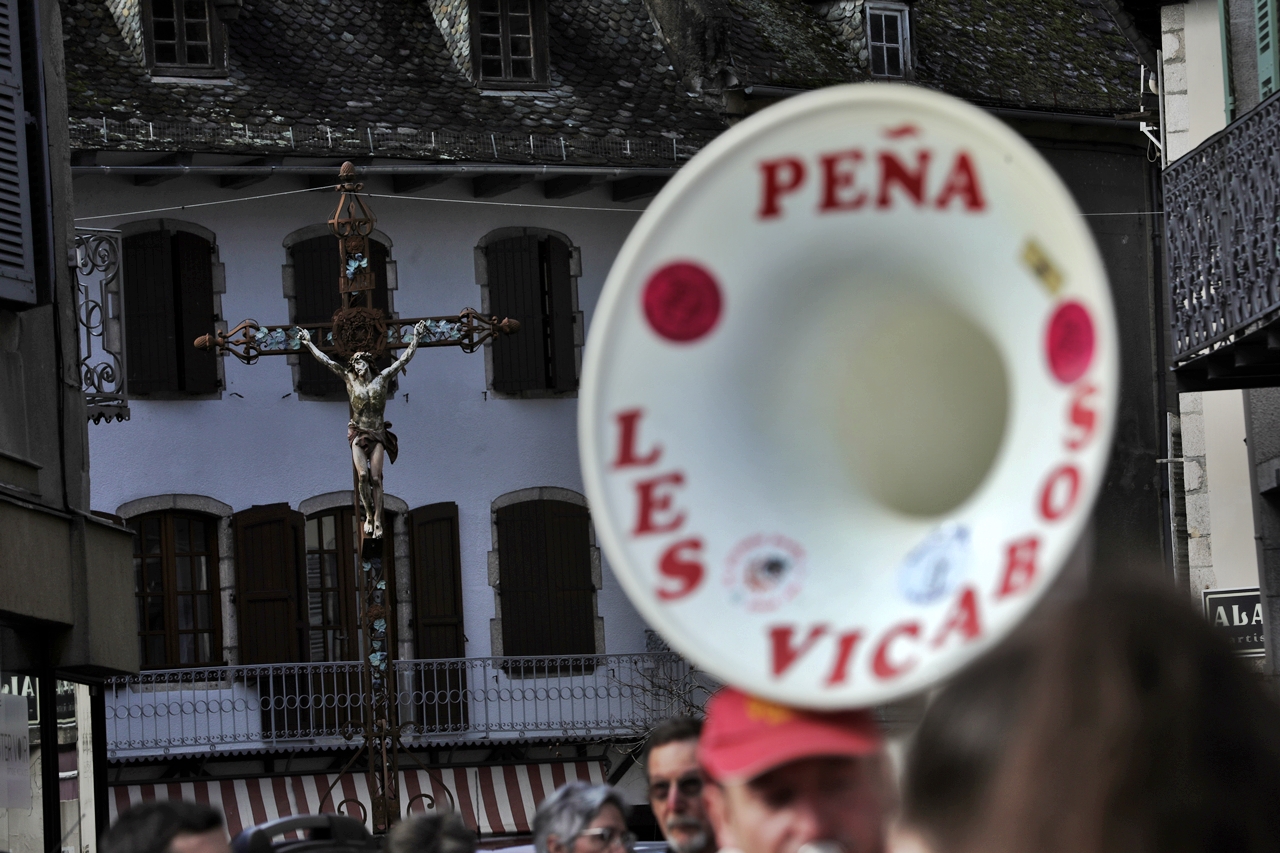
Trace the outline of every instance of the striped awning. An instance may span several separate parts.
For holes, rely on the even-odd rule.
[[[401,807],[405,813],[424,813],[437,808],[458,811],[471,828],[482,835],[528,833],[536,806],[553,791],[570,780],[604,783],[603,765],[598,760],[560,763],[447,768],[427,772],[417,769],[400,771]],[[366,775],[349,773],[304,775],[113,785],[109,802],[111,821],[130,807],[152,800],[182,799],[207,804],[222,811],[232,838],[245,828],[282,817],[323,812],[338,812],[369,822],[371,803]],[[336,779],[331,795],[325,796]]]

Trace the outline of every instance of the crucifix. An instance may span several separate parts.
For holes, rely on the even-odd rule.
[[[518,321],[484,316],[469,308],[450,316],[390,319],[372,305],[376,284],[369,244],[376,218],[363,199],[353,163],[342,164],[336,189],[342,194],[328,226],[339,243],[339,287],[342,303],[330,322],[266,327],[247,319],[226,334],[216,330],[195,340],[195,347],[232,355],[249,365],[261,356],[295,354],[304,349],[345,382],[350,408],[347,436],[352,455],[359,564],[362,577],[361,628],[367,665],[363,667],[363,724],[374,832],[383,833],[400,817],[398,766],[401,727],[393,698],[394,656],[388,637],[388,622],[393,618],[382,563],[383,464],[397,457],[398,444],[384,417],[389,386],[396,373],[403,371],[419,347],[456,346],[471,354],[493,336],[518,332]],[[376,360],[399,348],[405,351],[386,368],[378,372]],[[334,786],[362,753],[358,750],[335,779]]]

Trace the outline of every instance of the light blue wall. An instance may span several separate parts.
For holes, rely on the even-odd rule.
[[[226,387],[219,400],[131,402],[131,421],[90,426],[93,509],[111,512],[127,501],[159,494],[191,493],[209,496],[240,510],[255,504],[286,502],[296,508],[304,498],[352,487],[345,402],[302,402],[292,392],[291,370],[284,357],[268,357],[251,366],[225,358]],[[576,399],[498,400],[486,394],[484,354],[443,348],[420,350],[385,413],[400,441],[400,457],[385,473],[386,491],[413,506],[452,500],[459,505],[467,655],[488,656],[494,600],[487,578],[487,555],[491,548],[490,502],[499,495],[518,489],[551,485],[582,492],[576,442]],[[558,203],[545,200],[536,184],[500,198],[502,205],[432,203],[408,198],[370,200],[381,231],[390,236],[400,284],[393,305],[401,317],[453,314],[465,307],[481,308],[481,293],[475,277],[473,246],[492,229],[514,226],[539,227],[563,232],[581,249],[580,304],[588,327],[608,269],[635,221],[642,204],[614,205],[603,187]],[[318,191],[268,199],[82,222],[93,227],[116,227],[128,221],[164,217],[196,223],[214,231],[227,278],[222,314],[232,327],[246,317],[271,325],[289,321],[280,268],[288,260],[281,240],[299,227],[326,222],[337,200],[333,192]],[[91,176],[74,181],[78,218],[280,192],[304,186],[295,178],[279,177],[238,192],[220,190],[210,178],[184,178],[142,189],[123,178]],[[644,650],[644,624],[627,601],[606,563],[597,609],[604,620],[607,653]],[[461,180],[431,188],[431,196],[469,199],[469,187]],[[391,194],[389,180],[372,179],[367,191]],[[604,207],[612,211],[575,210],[571,207]]]

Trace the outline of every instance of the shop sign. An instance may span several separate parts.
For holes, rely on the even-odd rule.
[[[1225,634],[1237,655],[1248,657],[1260,657],[1265,655],[1264,632],[1260,588],[1236,588],[1232,589],[1209,589],[1202,592],[1206,617],[1215,628]]]
[[[10,694],[0,694],[0,807],[8,809],[32,809],[30,746],[29,742],[28,703],[23,697]]]

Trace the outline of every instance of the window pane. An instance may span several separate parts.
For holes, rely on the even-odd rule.
[[[175,44],[163,44],[157,43],[155,47],[156,62],[163,64],[173,64],[177,62],[177,53]]]
[[[146,591],[150,593],[162,593],[164,589],[164,582],[161,562],[157,559],[147,559],[146,572]]]
[[[193,43],[204,43],[208,41],[206,24],[202,22],[188,22],[185,26],[185,35],[189,46]]]
[[[532,57],[532,52],[531,39],[526,36],[517,36],[510,39],[510,48],[513,59],[521,57]]]
[[[199,662],[204,663],[209,663],[213,661],[212,638],[212,634],[206,632],[198,635],[198,642]]]
[[[887,73],[892,76],[902,76],[902,70],[900,58],[902,52],[896,47],[887,47],[886,51],[888,71]]]
[[[179,630],[189,631],[195,628],[194,615],[193,596],[187,595],[182,595],[177,597],[178,609],[178,626]]]
[[[510,0],[509,5],[509,12],[512,14],[529,14],[530,10],[529,4],[529,0]]]
[[[479,7],[480,13],[496,14],[500,14],[501,8],[500,0],[480,0]]]
[[[482,58],[481,69],[482,76],[488,78],[502,78],[502,60],[498,58],[490,58],[486,56]]]
[[[146,607],[147,617],[145,625],[147,631],[164,631],[165,627],[164,600],[162,596],[146,596]]]
[[[179,664],[193,664],[198,662],[196,658],[196,647],[195,636],[191,634],[182,634],[178,636],[179,659]]]
[[[175,552],[181,554],[189,554],[191,551],[191,546],[190,527],[188,518],[174,518]]]
[[[325,602],[324,611],[324,619],[326,624],[335,625],[340,623],[340,609],[338,593],[324,593]]]
[[[873,43],[884,43],[884,15],[880,14],[872,14],[870,17],[870,41]]]
[[[530,25],[531,27],[529,16],[521,15],[511,15],[508,20],[509,28],[511,35],[531,35]]]
[[[160,554],[160,523],[158,519],[151,519],[144,522],[143,529],[143,536],[146,554]]]
[[[885,38],[885,42],[891,44],[897,44],[899,41],[898,28],[899,21],[897,15],[886,15],[884,18]]]
[[[337,587],[338,583],[337,554],[323,554],[323,570],[322,582],[323,588],[330,589]]]
[[[202,45],[193,45],[187,47],[187,62],[192,65],[209,64],[209,52],[206,46]]]
[[[177,32],[175,23],[171,21],[164,21],[156,20],[154,27],[154,37],[157,42],[171,42],[175,40]]]
[[[501,19],[496,16],[480,16],[479,31],[482,35],[501,35]]]
[[[207,18],[207,5],[206,0],[185,0],[183,5],[185,18],[189,21],[194,20],[203,20]]]
[[[134,561],[135,573],[135,590],[139,592],[143,591],[143,576],[142,569],[144,562],[143,558],[135,557]]]
[[[873,45],[871,51],[871,73],[874,75],[884,75],[886,71],[885,48],[881,45]]]
[[[182,556],[175,559],[177,585],[177,590],[182,591],[189,591],[192,589],[191,566],[191,557]]]
[[[212,628],[212,614],[211,597],[208,595],[195,596],[196,610],[196,627],[203,630],[207,630]]]
[[[173,0],[153,0],[152,6],[154,18],[172,18],[174,14]]]
[[[305,546],[308,551],[313,551],[319,549],[320,535],[320,519],[307,519],[305,527],[306,534]]]
[[[163,666],[167,664],[165,646],[165,637],[162,635],[152,635],[147,637],[146,644],[147,652],[145,656],[146,663],[151,666]]]
[[[500,59],[502,51],[501,40],[498,36],[482,36],[480,40],[480,48],[482,57],[486,59],[493,58]]]
[[[336,550],[337,546],[336,541],[336,527],[334,515],[327,515],[322,518],[323,526],[323,546],[325,550]]]
[[[203,553],[208,550],[208,543],[206,538],[205,523],[198,519],[189,519],[191,534],[192,548],[194,552]]]
[[[310,626],[319,626],[323,625],[322,599],[322,594],[319,592],[308,592],[308,617]]]
[[[203,556],[189,558],[192,563],[192,568],[194,589],[202,591],[207,591],[211,588],[208,558]]]
[[[533,79],[532,67],[532,63],[530,59],[513,59],[512,64],[512,79]]]

